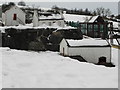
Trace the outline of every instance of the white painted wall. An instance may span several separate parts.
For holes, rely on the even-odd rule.
[[[75,56],[80,55],[81,56],[87,61],[91,63],[98,63],[100,57],[104,56],[105,58],[106,56],[106,62],[109,62],[107,63],[111,62],[111,50],[110,49],[112,48],[108,47],[73,47],[75,48],[69,47],[67,45],[67,41],[66,43],[65,39],[63,39],[60,44],[60,52],[63,56],[63,47],[64,49],[64,55],[69,56]]]
[[[118,63],[120,63],[120,48],[118,51]]]
[[[39,21],[39,26],[45,25],[50,26],[49,22],[50,24],[51,22],[51,27],[53,25],[53,21],[47,20],[45,21]]]
[[[45,25],[44,24],[48,26],[53,26],[55,24],[60,27],[64,27],[64,20],[45,20],[43,21],[39,21],[39,26]],[[51,25],[50,24],[51,22]]]
[[[18,25],[21,24],[25,24],[25,13],[20,9],[16,6],[13,7],[5,12],[5,17],[2,18],[5,18],[5,25],[10,26]],[[16,14],[17,14],[17,20],[13,20],[13,15]]]
[[[48,26],[53,26],[55,24],[60,27],[64,27],[64,20],[45,20],[43,21],[39,21],[39,26],[45,25],[44,24]],[[51,25],[50,24],[51,22]]]
[[[110,59],[111,55],[110,57],[110,47],[80,47],[78,48],[67,48],[69,49],[68,52],[69,50],[68,56],[72,56],[79,55],[83,57],[86,61],[93,63],[98,63],[100,57],[104,56],[104,58],[105,56],[107,60],[106,61],[106,62],[110,62],[111,57]]]
[[[62,54],[65,53],[63,54],[67,56],[68,54],[68,47],[66,42],[65,39],[63,39],[60,44],[60,51],[59,49],[60,53],[60,54],[64,55]],[[63,50],[64,47],[64,52]]]
[[[60,20],[57,22],[60,27],[64,27],[65,23],[64,24],[64,20]]]

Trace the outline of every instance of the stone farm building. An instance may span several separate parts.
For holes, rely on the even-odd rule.
[[[55,27],[64,27],[65,23],[64,22],[64,18],[62,14],[63,13],[59,13],[47,12],[42,12],[38,13],[37,11],[34,11],[33,21],[33,25],[34,27],[39,26],[45,26],[43,27],[48,26],[52,27],[50,26]]]
[[[102,57],[106,58],[106,62],[109,63],[111,62],[111,48],[109,43],[105,40],[99,39],[101,40],[97,39],[99,40],[93,39],[85,39],[79,40],[67,39],[63,39],[60,44],[60,54],[64,55],[65,56],[80,56],[85,60],[91,63],[98,63],[101,57]]]
[[[26,15],[24,11],[22,11],[19,7],[15,6],[13,6],[11,7],[2,13],[2,18],[4,25],[9,26],[15,26],[21,24],[23,24],[24,26],[25,22],[25,15]]]
[[[109,28],[108,27],[109,23],[105,21],[104,20],[102,17],[98,16],[94,16],[80,15],[67,14],[63,14],[65,18],[66,23],[71,26],[74,27],[76,27],[80,29],[84,35],[85,35],[95,38],[107,38],[108,36],[108,32]]]

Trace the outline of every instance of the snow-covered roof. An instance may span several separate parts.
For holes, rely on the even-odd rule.
[[[27,5],[25,6],[16,5],[17,7],[25,9],[29,8],[33,9],[35,7]]]
[[[92,18],[88,21],[92,23],[96,21],[95,20],[100,16],[95,16],[91,17]]]
[[[24,6],[17,5],[17,7],[24,9],[37,9],[46,10],[44,11],[53,10],[51,8],[47,8],[43,7],[32,6],[28,5]]]
[[[37,9],[47,10],[45,11],[49,10],[53,10],[51,8],[40,7]]]
[[[99,39],[101,40],[97,39],[99,40],[95,39],[86,39],[78,40],[66,39],[67,43],[71,46],[106,46],[110,44],[105,40]]]
[[[93,16],[81,15],[67,14],[63,14],[63,15],[65,19],[65,21],[70,21],[79,22],[77,21],[82,22],[95,22],[95,20],[100,16]]]
[[[39,12],[39,20],[64,20],[64,17],[62,13],[58,13],[48,12]]]
[[[61,15],[59,14],[51,14],[51,16],[45,16],[43,15],[39,16],[39,19],[61,19]]]

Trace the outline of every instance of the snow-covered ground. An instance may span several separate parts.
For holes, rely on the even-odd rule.
[[[2,52],[2,87],[5,88],[117,88],[118,86],[118,66],[117,59],[118,53],[117,49],[113,49],[112,61],[116,64],[116,67],[107,67],[99,65],[95,65],[91,63],[79,62],[77,60],[71,59],[67,57],[60,56],[58,52],[53,52],[49,51],[43,52],[35,52],[31,51],[29,52],[27,51],[15,50],[7,48],[0,48],[0,52]]]

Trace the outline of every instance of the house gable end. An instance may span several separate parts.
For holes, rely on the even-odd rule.
[[[5,13],[5,14],[9,12],[13,9],[15,8],[19,10],[21,13],[25,14],[25,12],[24,12],[19,8],[16,6],[11,7],[9,10],[8,9]]]

